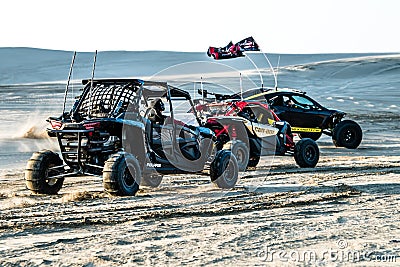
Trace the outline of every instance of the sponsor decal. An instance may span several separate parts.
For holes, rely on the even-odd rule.
[[[321,132],[322,130],[323,129],[317,128],[307,128],[295,127],[291,127],[292,131],[295,132]]]
[[[278,131],[278,129],[274,127],[269,125],[265,125],[257,123],[254,123],[253,126],[253,131],[257,136],[261,138],[271,136],[276,135]]]
[[[259,126],[254,126],[254,131],[258,134],[260,134],[264,136],[269,135],[273,135],[277,132],[276,131],[271,129],[258,127]]]

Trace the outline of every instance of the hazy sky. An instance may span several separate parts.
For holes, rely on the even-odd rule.
[[[145,50],[206,51],[209,46],[224,46],[231,40],[235,42],[252,35],[265,53],[379,52],[400,52],[400,1],[396,0],[267,0],[238,1],[206,0],[197,1],[159,0],[124,1],[116,0],[111,1],[61,0],[5,0],[1,2],[0,26],[0,47],[13,47],[18,46],[65,50],[89,51],[100,50],[127,50],[132,51]]]

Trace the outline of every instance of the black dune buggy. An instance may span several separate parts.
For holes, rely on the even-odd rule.
[[[260,88],[244,91],[241,97],[240,93],[228,96],[224,96],[224,98],[264,101],[273,109],[280,119],[289,122],[294,133],[298,133],[301,138],[310,138],[316,141],[321,137],[322,133],[332,137],[333,143],[338,147],[345,147],[350,149],[354,149],[358,147],[362,140],[362,130],[358,123],[352,120],[343,120],[346,114],[345,112],[339,110],[329,109],[321,105],[302,91],[290,89],[274,89]]]
[[[60,190],[66,176],[89,175],[102,176],[105,190],[114,195],[135,195],[139,188],[140,183],[157,187],[161,182],[162,174],[185,173],[200,173],[209,166],[211,179],[219,188],[233,188],[238,178],[238,167],[236,159],[229,150],[222,150],[215,153],[216,139],[215,134],[209,129],[201,127],[200,120],[192,112],[191,117],[178,120],[179,106],[194,108],[189,93],[162,82],[149,82],[136,79],[93,79],[83,81],[84,86],[82,94],[78,97],[72,109],[58,117],[50,117],[48,120],[51,125],[48,134],[58,139],[60,154],[47,150],[34,153],[26,165],[25,177],[27,188],[36,193],[55,194]],[[153,118],[155,107],[150,104],[156,99],[165,101],[168,110],[161,125]]]
[[[309,138],[305,138],[296,143],[294,142],[290,124],[284,121],[281,121],[278,117],[267,105],[260,102],[251,101],[230,100],[232,101],[215,102],[199,104],[195,107],[202,115],[206,122],[205,126],[211,129],[215,132],[219,142],[217,148],[220,149],[230,149],[237,159],[240,171],[244,171],[249,167],[256,167],[259,162],[261,156],[272,155],[276,155],[280,156],[289,155],[293,156],[297,164],[301,167],[315,167],[319,159],[319,148],[315,141]]]

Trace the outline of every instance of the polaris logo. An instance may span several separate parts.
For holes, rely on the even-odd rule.
[[[146,166],[152,168],[160,168],[163,166],[161,164],[157,163],[147,163]]]

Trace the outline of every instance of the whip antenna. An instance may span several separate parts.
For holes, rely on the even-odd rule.
[[[193,85],[194,85],[193,90],[193,101],[195,101],[196,93],[196,82],[194,82]]]
[[[200,83],[202,95],[202,100],[204,105],[205,98],[204,94],[204,90],[202,80],[202,76],[201,78],[201,82]]]
[[[277,88],[277,77],[273,67],[272,64],[271,64],[269,59],[265,53],[261,51],[262,55],[263,54],[267,61],[272,71],[274,77],[275,83],[275,88]]]
[[[243,100],[243,93],[242,80],[242,76],[240,72],[240,91],[241,95],[240,93],[241,97],[242,102]]]
[[[277,82],[278,78],[277,80],[278,76],[278,73],[280,65],[280,56],[279,54],[278,59],[277,67],[276,74],[275,89],[276,92],[278,89]]]
[[[71,77],[74,63],[76,55],[76,51],[74,51],[71,63],[69,72],[68,79],[65,92],[64,97],[64,101],[63,105],[62,116],[64,116],[65,109],[67,96],[70,82]]]
[[[91,113],[91,112],[92,102],[91,104],[92,98],[93,81],[94,77],[95,70],[97,55],[97,49],[95,52],[93,64],[91,80],[89,95],[89,117]]]
[[[246,54],[245,55],[248,60],[249,58],[249,60],[256,69],[258,72],[260,77],[261,83],[261,88],[263,88],[263,78],[261,73],[259,69],[252,59]]]

